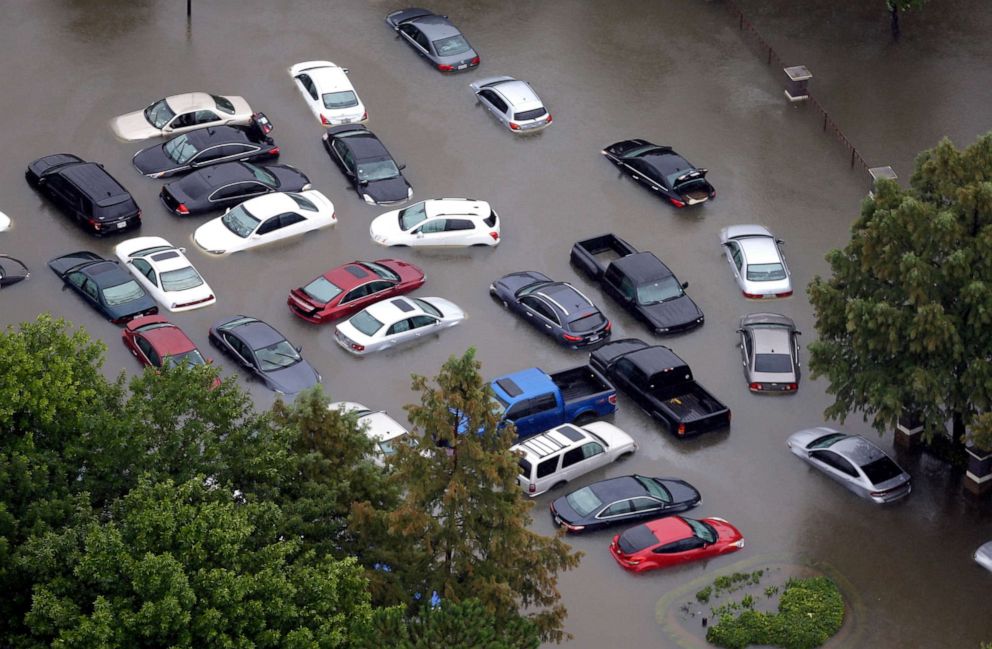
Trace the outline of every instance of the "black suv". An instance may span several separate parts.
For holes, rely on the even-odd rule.
[[[141,226],[141,210],[128,192],[98,163],[84,161],[75,155],[62,153],[46,156],[31,162],[25,174],[27,183],[49,197],[69,216],[97,236],[135,229]]]

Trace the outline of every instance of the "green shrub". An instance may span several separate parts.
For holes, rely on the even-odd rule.
[[[701,590],[696,593],[696,599],[701,603],[707,603],[711,597],[712,591],[712,586],[708,586]]]

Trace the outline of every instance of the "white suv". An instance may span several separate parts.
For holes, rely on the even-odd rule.
[[[559,486],[595,469],[628,456],[637,450],[637,445],[629,435],[612,424],[600,421],[591,423],[582,427],[566,424],[527,439],[513,446],[510,450],[518,454],[520,471],[518,482],[528,495],[533,497]]]

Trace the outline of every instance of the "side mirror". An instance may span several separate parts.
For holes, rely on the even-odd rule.
[[[776,239],[776,243],[780,245],[784,244],[785,243],[784,241],[780,239]]]
[[[186,252],[186,251],[185,247],[181,247],[177,249],[180,252],[185,254]]]
[[[295,348],[298,354],[302,352],[302,346],[300,345],[301,346],[296,346]]]
[[[681,285],[683,289],[687,289],[689,285],[690,284],[686,281],[681,284]]]
[[[398,164],[398,169],[401,171],[405,169],[406,167],[406,165],[404,164],[400,164],[399,166]]]
[[[343,72],[346,74],[350,74],[350,70],[347,68],[342,68]]]
[[[362,179],[364,180],[358,180],[360,186],[364,187],[368,185],[370,181]]]

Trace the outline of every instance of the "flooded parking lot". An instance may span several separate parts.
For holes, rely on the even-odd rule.
[[[733,411],[732,430],[680,442],[662,431],[622,395],[615,423],[640,443],[636,456],[582,482],[633,472],[686,479],[701,490],[705,503],[693,514],[726,517],[744,532],[748,546],[735,556],[636,577],[619,570],[606,550],[613,531],[573,539],[586,555],[580,567],[560,579],[573,647],[674,646],[655,621],[655,604],[664,594],[710,571],[763,555],[800,556],[827,563],[850,582],[867,613],[862,647],[975,647],[992,637],[988,598],[992,577],[972,562],[973,549],[992,537],[990,506],[966,499],[943,465],[925,456],[899,456],[916,481],[910,499],[888,508],[857,500],[789,454],[784,439],[798,429],[822,424],[826,385],[804,378],[798,394],[774,399],[749,394],[741,371],[735,328],[741,314],[771,309],[794,318],[808,342],[814,335],[812,313],[802,287],[827,268],[823,255],[844,243],[866,189],[865,177],[849,169],[841,149],[783,97],[779,76],[747,47],[721,2],[555,3],[445,2],[430,7],[453,18],[483,58],[478,70],[449,77],[430,70],[381,20],[397,4],[194,0],[192,23],[187,24],[183,3],[55,1],[9,4],[0,32],[5,84],[0,100],[6,161],[0,174],[0,210],[12,217],[14,228],[0,235],[0,251],[21,258],[32,268],[31,279],[0,294],[0,325],[16,323],[48,311],[73,321],[107,343],[106,371],[136,373],[140,367],[121,343],[119,331],[66,290],[44,264],[52,257],[85,248],[109,257],[118,239],[92,240],[26,185],[22,174],[29,160],[63,151],[103,163],[143,207],[142,235],[157,235],[182,246],[219,297],[214,307],[170,316],[206,351],[208,326],[234,313],[253,315],[280,329],[322,374],[330,397],[384,408],[401,420],[412,373],[433,375],[447,357],[474,346],[488,376],[536,365],[550,371],[585,363],[587,355],[554,346],[488,297],[489,282],[509,272],[532,269],[575,284],[614,319],[614,338],[633,336],[668,344],[691,365],[697,379]],[[129,160],[142,145],[115,140],[107,121],[166,95],[196,90],[243,96],[272,120],[281,161],[303,170],[336,207],[338,225],[301,238],[221,258],[205,255],[191,242],[192,231],[210,217],[174,218],[157,199],[162,182],[140,177]],[[970,101],[987,113],[988,44],[973,43],[990,19],[981,13],[970,28],[939,19],[917,36],[921,61],[887,47],[885,30],[843,29],[844,14],[816,8],[825,30],[776,1],[755,9],[757,26],[781,37],[783,53],[813,68],[818,96],[873,163],[894,165],[905,180],[914,154],[947,132],[962,146],[989,127],[965,110]],[[502,242],[497,248],[438,251],[380,248],[368,238],[369,221],[385,209],[364,204],[328,158],[320,143],[321,130],[286,72],[290,64],[324,58],[347,67],[369,113],[369,125],[401,163],[418,199],[462,195],[489,201],[502,218]],[[405,259],[425,269],[428,281],[415,295],[447,297],[469,313],[466,323],[414,347],[354,359],[336,345],[331,327],[316,327],[292,316],[284,303],[288,290],[343,262],[386,257]],[[568,264],[572,242],[612,230],[640,249],[653,251],[676,272],[707,317],[703,328],[671,339],[656,339]],[[675,210],[619,174],[598,152],[608,144],[635,136],[670,145],[708,172],[718,197],[698,209]],[[741,297],[719,248],[719,229],[735,223],[763,223],[783,240],[797,290],[792,298],[757,304]],[[514,139],[477,105],[468,82],[501,73],[529,80],[554,115],[554,125],[537,135]],[[536,500],[534,529],[552,534],[547,494]],[[851,69],[888,55],[884,75],[856,75]],[[929,88],[976,95],[971,99],[922,101]],[[941,23],[965,44],[954,51],[938,43]],[[247,384],[261,409],[274,397],[259,383]],[[223,358],[215,358],[225,375],[247,376]],[[875,436],[855,415],[845,427]],[[953,2],[950,11],[969,16],[964,2]]]

